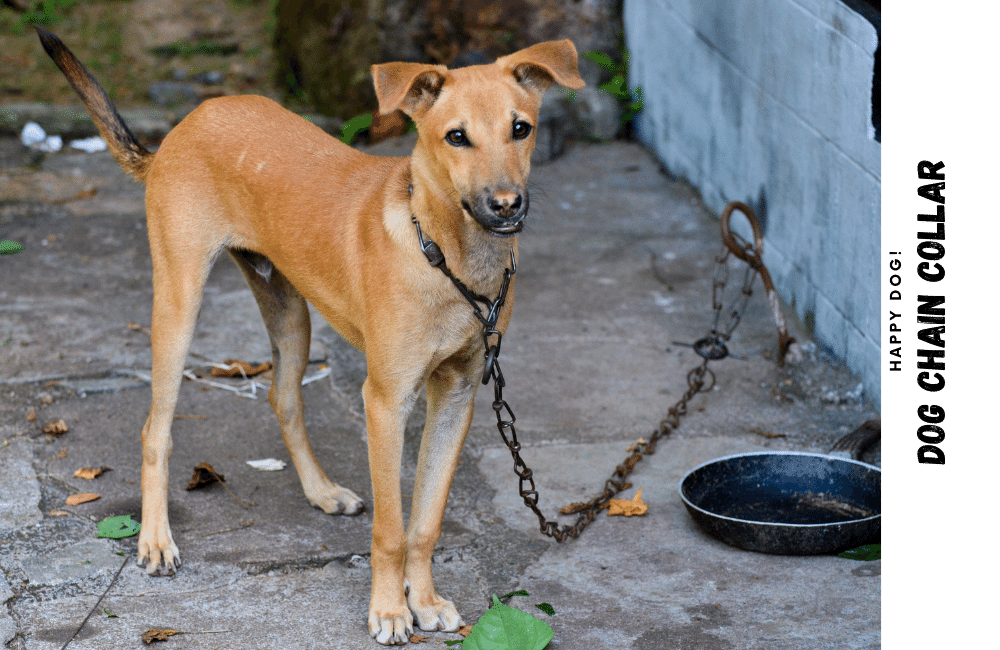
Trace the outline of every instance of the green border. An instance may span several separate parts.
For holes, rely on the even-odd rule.
[[[996,100],[996,25],[1000,24],[1000,4],[983,2],[932,3],[925,0],[892,0],[883,7],[883,210],[882,214],[883,288],[882,350],[883,466],[886,475],[883,514],[883,647],[890,649],[987,647],[996,643],[995,617],[998,539],[994,536],[1000,432],[988,415],[998,401],[995,342],[997,261],[1000,257],[998,218],[992,208],[1000,183],[996,137],[1000,106]],[[946,162],[946,280],[929,284],[916,277],[918,214],[933,204],[917,196],[917,162],[925,159]],[[946,297],[946,387],[933,395],[917,388],[915,296],[920,293],[943,293]],[[916,460],[917,405],[934,402],[945,407],[944,466],[919,465]],[[902,305],[902,372],[888,372],[888,307]],[[888,250],[902,250],[902,302],[888,302]]]

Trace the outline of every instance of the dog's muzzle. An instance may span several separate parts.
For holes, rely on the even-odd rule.
[[[464,209],[485,229],[493,233],[503,236],[508,236],[516,234],[522,230],[528,213],[529,199],[526,191],[503,190],[494,192],[487,191],[482,193],[473,203],[463,200],[462,204]]]

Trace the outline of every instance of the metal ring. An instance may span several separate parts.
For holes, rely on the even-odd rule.
[[[761,225],[754,212],[749,206],[741,202],[733,201],[725,207],[720,218],[721,236],[726,247],[735,255],[756,269],[762,264],[763,244],[763,235]],[[742,212],[746,217],[752,228],[754,241],[752,246],[730,228],[730,221],[732,214],[736,210]]]
[[[726,346],[718,337],[713,337],[707,336],[695,342],[692,346],[696,353],[708,360],[717,360],[725,358],[730,355]]]

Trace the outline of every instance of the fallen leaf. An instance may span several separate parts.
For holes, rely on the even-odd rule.
[[[468,637],[472,630],[472,626],[468,625],[464,625],[454,632],[464,637]]]
[[[74,477],[90,480],[94,479],[110,469],[109,468],[103,467],[98,468],[82,467],[74,471]]]
[[[50,510],[49,515],[54,517],[63,516],[68,516],[70,513],[66,511],[58,510],[53,510]]]
[[[206,462],[204,462],[195,467],[192,477],[186,489],[191,490],[207,486],[217,482],[225,482],[225,477],[215,471],[212,465]]]
[[[141,527],[140,523],[132,520],[131,515],[123,515],[106,518],[97,524],[98,532],[97,537],[102,538],[120,539],[133,536],[139,533]]]
[[[150,644],[156,641],[167,641],[170,636],[181,634],[181,632],[169,629],[149,629],[142,633],[141,637],[143,642],[146,644]]]
[[[49,394],[45,393],[39,396],[39,404],[41,408],[45,407],[52,404],[54,402],[54,398]]]
[[[251,377],[262,373],[272,368],[271,362],[265,362],[256,366],[246,362],[238,360],[226,360],[222,363],[229,368],[212,367],[211,376],[220,377]]]
[[[68,427],[64,420],[60,419],[61,420],[54,420],[50,421],[43,426],[43,433],[51,435],[61,435],[68,432]]]
[[[57,460],[62,459],[66,457],[68,453],[68,448],[62,447],[58,454],[54,455],[50,460]]]
[[[646,513],[648,506],[641,501],[642,488],[640,487],[632,500],[622,499],[614,499],[610,500],[608,514],[609,516],[620,515],[627,516],[642,515]]]
[[[414,634],[409,637],[409,642],[414,643],[423,643],[427,642],[430,637],[428,636],[422,636]]]
[[[37,420],[37,416],[35,407],[30,407],[27,414],[27,421],[32,423]]]
[[[75,506],[92,501],[94,501],[101,498],[99,494],[89,493],[79,493],[81,494],[70,495],[66,500],[66,505]]]
[[[553,629],[546,623],[529,614],[502,604],[494,594],[493,604],[479,619],[469,635],[462,643],[462,647],[467,650],[489,650],[495,648],[516,648],[520,650],[542,650],[554,637]]]

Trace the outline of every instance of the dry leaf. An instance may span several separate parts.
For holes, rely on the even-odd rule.
[[[225,482],[224,476],[216,472],[211,464],[204,462],[195,467],[192,477],[186,489],[191,490],[207,486],[217,482]]]
[[[50,421],[43,426],[43,433],[51,435],[61,435],[68,432],[68,427],[64,420],[63,419]]]
[[[640,487],[632,500],[622,499],[614,499],[610,500],[608,514],[609,516],[620,515],[627,516],[642,515],[646,513],[648,507],[641,499],[642,488]]]
[[[468,637],[471,633],[473,627],[469,625],[465,625],[454,632],[464,637]]]
[[[409,637],[409,642],[414,643],[424,643],[428,641],[430,637],[428,636],[422,636],[414,634]]]
[[[171,636],[183,633],[174,630],[168,629],[163,630],[159,629],[149,629],[142,633],[142,641],[146,644],[150,644],[156,641],[167,641],[170,636]]]
[[[68,453],[68,447],[62,447],[58,454],[54,455],[50,460],[57,460],[62,459],[66,457]]]
[[[251,377],[259,374],[271,369],[272,365],[271,362],[265,362],[259,365],[255,366],[243,361],[237,360],[225,360],[223,363],[230,368],[223,368],[213,367],[211,371],[211,375],[217,377]]]
[[[35,407],[30,407],[27,414],[27,421],[32,423],[37,420],[37,416]]]
[[[110,468],[102,467],[98,468],[82,467],[73,472],[75,477],[90,480],[94,479],[102,474]]]
[[[71,495],[66,499],[66,505],[75,506],[101,498],[100,495],[92,493],[79,493],[81,494]]]
[[[54,398],[46,393],[39,396],[39,404],[41,408],[45,407],[52,404],[54,402]]]
[[[70,513],[66,511],[60,510],[53,510],[55,509],[49,511],[49,516],[57,517],[62,516],[68,516]]]

